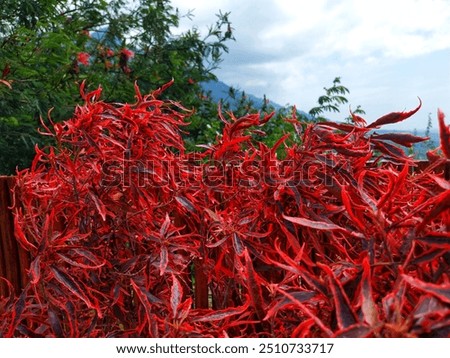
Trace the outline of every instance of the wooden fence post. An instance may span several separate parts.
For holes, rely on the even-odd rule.
[[[14,229],[14,217],[11,208],[13,201],[13,195],[12,190],[15,184],[15,177],[0,176],[0,277],[3,277],[10,281],[15,290],[15,294],[19,294],[28,281],[27,269],[30,263],[30,255],[20,246],[15,238]],[[8,295],[8,289],[6,283],[0,282],[0,296]]]

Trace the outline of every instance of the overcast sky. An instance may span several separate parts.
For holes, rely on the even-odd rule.
[[[306,111],[316,105],[317,98],[324,93],[323,88],[331,86],[334,78],[340,76],[342,82],[350,91],[348,98],[353,109],[359,104],[366,112],[366,119],[370,122],[387,113],[412,109],[418,104],[417,96],[423,100],[423,107],[413,118],[395,128],[410,129],[421,129],[426,127],[428,114],[432,112],[433,128],[437,128],[436,111],[439,106],[450,117],[450,0],[379,0],[375,1],[347,0],[243,0],[239,1],[223,0],[173,0],[172,5],[178,8],[182,14],[193,9],[194,19],[183,19],[182,28],[197,26],[203,33],[214,22],[219,11],[229,12],[236,41],[228,43],[230,51],[225,56],[220,69],[215,72],[220,80],[230,85],[260,97],[266,94],[269,99],[282,105],[289,104]],[[340,120],[347,116],[349,107],[343,107],[340,115],[331,115],[331,119]]]

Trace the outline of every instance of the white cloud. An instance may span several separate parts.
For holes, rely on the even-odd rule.
[[[412,56],[446,48],[450,48],[450,2],[442,0],[390,0],[366,1],[354,0],[328,1],[297,1],[279,0],[274,2],[278,7],[281,16],[264,32],[263,39],[276,42],[278,47],[283,44],[287,47],[295,43],[296,39],[307,38],[312,56],[328,56],[336,53],[342,56],[370,56],[374,52],[390,58],[400,58]]]

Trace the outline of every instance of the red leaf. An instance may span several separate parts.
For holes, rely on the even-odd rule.
[[[9,64],[5,64],[5,66],[2,72],[2,78],[4,78],[10,73],[10,69],[11,69]]]
[[[98,212],[101,216],[104,222],[105,220],[106,222],[106,208],[103,202],[93,193],[89,191],[90,192],[88,192],[94,203],[96,207]]]
[[[239,149],[239,148],[238,144],[242,142],[247,141],[252,138],[250,137],[252,136],[246,136],[242,137],[239,137],[232,140],[227,141],[221,145],[218,149],[214,154],[214,159],[219,159],[229,150],[235,151]]]
[[[130,282],[133,289],[140,301],[144,308],[147,321],[149,328],[150,326],[152,321],[151,316],[151,305],[147,297],[145,290],[132,279],[130,279]]]
[[[19,217],[23,215],[20,211],[14,215],[14,229],[15,235],[20,244],[25,250],[33,252],[37,251],[37,247],[30,242],[29,241],[26,237],[19,222]]]
[[[390,124],[399,122],[404,120],[415,114],[421,107],[422,103],[421,99],[419,97],[419,104],[414,110],[407,112],[393,112],[383,116],[378,119],[374,122],[367,126],[366,128],[375,128],[386,124]]]
[[[56,337],[60,338],[64,336],[62,326],[60,321],[57,315],[54,310],[50,309],[49,309],[48,313],[48,317],[49,323]]]
[[[402,162],[408,159],[408,158],[405,153],[400,147],[396,146],[384,141],[373,140],[372,142],[377,150],[381,150],[380,151],[388,156],[398,160]]]
[[[172,276],[173,284],[172,284],[170,301],[172,312],[173,318],[177,318],[178,308],[181,302],[183,294],[183,289],[180,283],[177,278],[173,275]]]
[[[79,283],[78,283],[65,273],[53,266],[51,266],[50,269],[54,276],[56,280],[60,283],[74,295],[83,301],[89,307],[87,308],[96,309],[99,317],[102,317],[101,311],[94,306],[94,305],[84,292],[86,289],[81,287]]]
[[[349,216],[360,230],[364,232],[367,228],[367,226],[363,221],[364,219],[361,212],[357,210],[358,215],[357,216],[353,210],[354,206],[350,199],[350,196],[346,189],[346,187],[342,186],[341,187],[341,198],[345,208]],[[360,217],[361,214],[361,219]]]
[[[450,233],[440,232],[429,232],[424,236],[416,238],[414,240],[425,244],[432,247],[442,248],[445,249],[450,250]]]
[[[11,321],[8,333],[7,333],[6,337],[12,337],[16,328],[18,324],[21,320],[22,319],[22,315],[26,307],[26,303],[27,291],[28,290],[24,289],[15,303]]]
[[[357,323],[357,317],[351,306],[350,301],[345,292],[343,288],[341,283],[337,280],[332,271],[329,267],[318,262],[318,266],[324,270],[327,274],[329,278],[330,286],[333,297],[335,303],[336,317],[338,325],[340,329],[344,329],[353,325]]]
[[[450,159],[450,125],[446,125],[445,122],[445,116],[443,112],[439,109],[438,112],[438,119],[440,131],[440,139],[441,149],[447,159]]]
[[[443,256],[446,251],[447,250],[441,249],[439,249],[435,248],[437,249],[432,249],[417,257],[411,261],[412,266],[413,265],[417,265],[429,262],[431,262],[436,259]]]
[[[166,83],[156,90],[152,92],[152,97],[155,98],[156,98],[161,95],[161,93],[165,91],[168,88],[173,85],[174,81],[173,77],[169,82]]]
[[[369,325],[374,326],[378,321],[378,313],[373,297],[372,289],[371,274],[370,265],[368,257],[365,257],[362,264],[363,268],[362,278],[361,283],[361,300],[362,302],[361,309],[364,316],[365,320]]]
[[[232,239],[233,247],[237,255],[241,257],[244,252],[244,246],[241,240],[237,234],[235,233],[232,234]]]
[[[336,338],[363,338],[368,337],[372,333],[372,329],[366,325],[358,323],[357,324],[347,327],[336,332],[334,336]]]
[[[316,296],[316,292],[312,291],[289,291],[291,292],[287,292],[291,297],[300,302],[306,302],[311,304],[313,303],[311,299],[315,297]],[[266,315],[263,320],[267,320],[277,314],[278,311],[287,305],[292,304],[296,305],[295,304],[292,300],[288,298],[285,295],[285,297],[277,302],[273,307],[268,310]]]
[[[297,237],[291,232],[290,228],[290,226],[295,233],[295,229],[294,227],[291,223],[286,221],[284,222],[283,223],[280,219],[279,221],[280,225],[283,232],[286,236],[287,239],[290,245],[297,251],[301,250],[301,246],[300,245]]]
[[[31,277],[30,281],[32,284],[36,284],[40,279],[41,274],[40,265],[40,261],[41,257],[39,254],[33,261],[30,266],[30,273]]]
[[[86,269],[97,269],[105,265],[106,261],[101,262],[96,264],[87,264],[80,262],[74,260],[66,256],[59,253],[57,255],[64,261],[70,264],[70,265]]]
[[[442,189],[446,190],[450,190],[450,181],[440,177],[436,175],[430,174],[427,175],[432,178]]]
[[[169,229],[171,222],[170,218],[168,213],[166,213],[166,216],[164,221],[162,225],[161,226],[160,231],[160,235],[163,239],[164,238],[166,237],[169,230]]]
[[[421,232],[430,221],[438,217],[440,214],[445,213],[449,210],[450,206],[450,191],[446,190],[433,198],[434,206],[425,216],[420,224],[416,226],[416,231],[417,233]]]
[[[279,288],[276,290],[288,298],[296,305],[300,307],[302,311],[312,319],[314,320],[314,321],[317,325],[328,337],[332,337],[333,333],[316,314],[315,314],[304,304],[300,301],[296,299],[290,294]]]
[[[319,230],[337,230],[346,231],[346,230],[339,226],[334,224],[320,221],[314,221],[304,218],[287,216],[283,214],[283,218],[299,225]]]
[[[80,248],[75,248],[77,249],[73,249],[73,252],[80,256],[85,260],[91,264],[85,264],[90,268],[99,268],[105,265],[106,264],[106,260],[105,259],[101,259],[88,250]],[[80,235],[80,239],[86,236],[84,235]]]
[[[246,300],[246,302],[244,305],[237,307],[231,307],[226,309],[220,310],[215,311],[211,313],[203,314],[199,317],[196,317],[191,320],[194,322],[209,322],[223,320],[232,316],[243,313],[244,312],[248,309],[249,305],[249,300]]]
[[[441,285],[431,283],[427,283],[420,280],[412,277],[405,274],[401,274],[402,278],[408,283],[413,286],[421,290],[431,294],[434,296],[447,303],[450,303],[450,284],[439,284]]]
[[[394,133],[378,134],[376,133],[371,136],[372,139],[381,140],[386,140],[391,141],[403,146],[410,147],[415,143],[417,143],[428,140],[430,138],[428,137],[421,137],[406,133]]]
[[[160,272],[160,276],[164,275],[165,272],[168,264],[168,251],[166,246],[164,245],[161,246],[160,257],[160,266],[159,264]]]
[[[252,261],[250,257],[247,248],[244,249],[245,269],[244,275],[247,279],[246,283],[252,302],[252,304],[255,309],[257,315],[259,319],[263,319],[265,315],[263,305],[263,301],[261,287],[261,280],[256,273],[254,269]]]
[[[180,196],[175,196],[176,201],[181,205],[187,210],[192,213],[197,214],[197,211],[195,207],[190,200],[189,201],[186,197]]]

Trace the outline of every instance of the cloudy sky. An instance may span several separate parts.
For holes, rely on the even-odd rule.
[[[229,12],[236,42],[229,42],[229,51],[216,74],[223,82],[260,97],[264,94],[271,100],[282,105],[289,104],[306,111],[316,105],[317,98],[323,94],[323,87],[331,86],[334,78],[340,76],[342,82],[350,91],[348,98],[353,109],[359,104],[366,112],[365,118],[370,122],[387,113],[412,109],[417,105],[419,96],[423,101],[423,107],[412,119],[395,127],[409,130],[426,128],[428,114],[432,112],[433,128],[437,129],[436,111],[439,106],[450,117],[450,0],[298,0],[214,0],[173,0],[171,4],[183,13],[193,9],[194,19],[184,19],[181,28],[197,26],[202,33],[214,22],[219,11]],[[344,107],[341,114],[329,116],[337,121],[348,115],[348,107]]]

